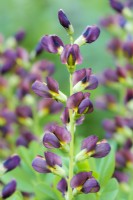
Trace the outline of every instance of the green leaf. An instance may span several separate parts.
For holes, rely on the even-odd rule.
[[[52,187],[51,187],[48,185],[44,183],[41,183],[34,186],[34,188],[35,194],[37,199],[39,200],[47,198],[50,200],[54,200],[59,198],[58,197],[54,191],[53,193]]]
[[[104,188],[100,196],[100,199],[98,200],[105,200],[109,199],[110,200],[115,200],[115,199],[117,195],[119,190],[119,186],[117,180],[114,178],[113,178],[109,180],[107,184]]]

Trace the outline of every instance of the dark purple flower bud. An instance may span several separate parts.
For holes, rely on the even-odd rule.
[[[117,56],[118,53],[119,55],[119,53],[122,49],[122,43],[120,39],[118,38],[114,38],[108,43],[107,48],[110,52]]]
[[[66,128],[58,126],[59,125],[52,125],[48,128],[50,129],[47,129],[43,138],[43,143],[45,147],[50,148],[55,148],[64,147],[62,146],[70,142],[71,138],[71,136],[69,132],[68,132]]]
[[[33,160],[32,164],[32,168],[33,166],[34,170],[40,173],[50,173],[51,172],[48,168],[46,161],[42,156],[35,156],[37,157]]]
[[[115,132],[116,128],[115,122],[113,120],[105,119],[102,124],[104,129],[106,130],[104,131],[111,132],[113,132],[111,133]]]
[[[77,39],[74,43],[79,45],[80,46],[86,43],[91,43],[95,41],[96,41],[100,34],[100,29],[95,25],[91,26],[87,26],[86,28],[80,37],[78,38]]]
[[[44,50],[42,46],[41,42],[39,42],[36,47],[35,50],[35,56],[37,56],[41,54]]]
[[[99,109],[108,109],[113,110],[115,108],[116,104],[116,99],[113,95],[109,94],[106,94],[106,95],[98,97],[96,100],[96,107]]]
[[[89,69],[83,69],[75,71],[73,75],[73,83],[74,87],[73,88],[74,92],[82,91],[82,90],[86,89],[90,90],[95,89],[98,85],[98,81],[96,77],[97,76],[92,75],[91,72],[91,68],[87,68]]]
[[[63,112],[61,116],[61,119],[64,124],[68,124],[70,121],[69,113],[69,109],[66,107]]]
[[[65,102],[67,98],[65,94],[63,94],[60,90],[59,92],[59,87],[57,82],[53,79],[51,77],[47,77],[46,82],[47,80],[47,84],[39,81],[35,81],[32,85],[32,90],[38,95],[45,98],[52,98],[56,100],[61,102]]]
[[[124,8],[124,5],[120,2],[117,0],[110,0],[110,4],[113,9],[119,13],[121,13]]]
[[[57,165],[61,167],[62,167],[62,162],[60,156],[57,155],[51,152],[45,152],[45,156],[46,160],[48,166],[53,167],[53,168]]]
[[[44,35],[46,36],[42,37],[41,42],[41,44],[44,50],[48,51],[50,53],[59,53],[59,55],[62,51],[64,45],[62,41],[58,36],[54,35]]]
[[[80,114],[84,114],[93,112],[93,105],[89,98],[85,98],[85,100],[84,98],[78,107],[78,113]]]
[[[71,183],[70,183],[72,188],[75,188],[83,185],[86,181],[88,179],[92,178],[92,172],[81,172],[77,174],[72,178]]]
[[[4,161],[3,165],[6,170],[6,172],[10,171],[16,168],[20,163],[20,157],[18,155],[14,155],[8,158],[8,159]]]
[[[2,190],[2,198],[5,199],[11,196],[16,190],[16,185],[17,185],[15,180],[10,181],[7,185],[6,184]]]
[[[78,107],[81,102],[84,98],[84,96],[82,92],[77,92],[79,93],[76,93],[70,96],[67,101],[67,106],[69,109],[73,109]]]
[[[104,73],[104,77],[106,81],[107,85],[108,83],[109,82],[117,82],[118,81],[118,77],[115,70],[114,70],[110,68],[109,68],[105,70]]]
[[[81,149],[86,149],[87,151],[88,152],[94,150],[98,141],[98,137],[94,135],[92,135],[88,137],[83,140],[81,147]]]
[[[104,157],[109,154],[109,153],[111,149],[110,145],[108,144],[106,140],[102,140],[101,142],[97,143],[96,147],[94,152],[91,156],[95,158],[100,158]]]
[[[116,71],[116,72],[118,76],[120,82],[122,78],[122,81],[125,77],[126,79],[127,73],[127,72],[126,68],[121,67],[117,66]]]
[[[123,51],[125,56],[130,59],[133,57],[133,42],[131,41],[127,41],[123,44],[122,49]]]
[[[69,44],[65,46],[61,54],[61,61],[63,64],[67,64],[68,68],[74,72],[75,70],[75,65],[83,63],[82,62],[82,58],[80,53],[79,46],[76,44],[74,44],[72,45]]]
[[[116,167],[118,168],[122,168],[126,166],[126,159],[123,155],[122,151],[118,151],[117,153],[116,151],[116,158],[115,156],[116,162]]]
[[[100,186],[98,182],[93,178],[91,178],[87,180],[84,184],[81,191],[86,194],[91,193],[95,193],[99,191],[100,190]]]
[[[60,141],[58,139],[53,133],[49,132],[45,132],[45,134],[43,138],[43,143],[45,147],[50,149],[53,148],[60,148],[61,144],[60,146]]]
[[[72,178],[70,185],[71,183],[71,187],[75,190],[76,188],[76,193],[81,193],[81,192],[86,194],[88,193],[92,193],[92,192],[94,193],[99,191],[100,187],[98,183],[92,176],[92,172],[81,172],[77,174]]]
[[[124,144],[123,148],[127,150],[129,150],[133,145],[133,141],[132,140],[128,138]]]
[[[125,99],[124,100],[125,104],[129,103],[132,99],[133,101],[133,89],[128,89],[126,93]]]
[[[61,25],[67,30],[68,34],[72,35],[74,32],[73,28],[71,24],[66,15],[62,9],[60,9],[58,13],[58,18]]]
[[[61,111],[63,107],[63,104],[55,101],[52,99],[43,99],[45,100],[41,100],[38,104],[38,107],[39,113],[41,116],[46,115],[50,113],[54,113],[53,114],[57,113]]]
[[[62,178],[64,179],[62,179],[58,182],[57,189],[61,192],[64,197],[66,192],[67,192],[68,188],[66,179]]]
[[[28,106],[24,106],[26,105],[22,106],[18,106],[16,109],[16,114],[18,117],[19,118],[29,118],[27,117],[32,118],[33,115],[32,112],[31,108]]]
[[[32,141],[33,141],[37,140],[36,136],[32,133],[28,131],[23,131],[16,141],[16,145],[19,146],[23,146],[28,147],[29,143]]]
[[[48,77],[46,78],[47,82],[47,85],[50,91],[57,93],[58,93],[59,89],[59,85],[58,85],[57,81],[55,81],[52,77]]]
[[[19,42],[20,42],[24,39],[25,35],[25,31],[23,30],[21,30],[17,32],[14,37],[15,37],[16,41]]]
[[[116,170],[113,175],[113,177],[114,177],[121,183],[122,182],[126,182],[127,183],[129,179],[129,175],[123,172]]]
[[[47,85],[44,83],[39,81],[35,81],[32,85],[32,90],[39,96],[47,98],[52,98],[52,96],[53,95],[49,94],[49,91]]]

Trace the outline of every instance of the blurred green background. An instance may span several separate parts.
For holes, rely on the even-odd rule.
[[[74,27],[75,31],[74,39],[75,39],[80,35],[87,25],[98,24],[100,19],[105,16],[112,12],[110,8],[108,0],[48,0],[0,0],[0,32],[3,33],[6,38],[12,35],[20,29],[22,28],[26,30],[27,35],[25,40],[22,46],[26,47],[30,51],[34,48],[41,37],[45,34],[56,34],[61,37],[66,44],[69,43],[69,39],[64,29],[60,25],[58,21],[57,14],[58,10],[61,8],[63,9],[69,18]],[[106,44],[110,37],[110,35],[105,30],[101,28],[101,34],[98,40],[94,43],[90,45],[86,45],[81,48],[81,51],[84,59],[83,64],[76,68],[92,67],[94,73],[101,73],[103,69],[110,66],[113,67],[113,62],[112,58],[106,50],[105,48]],[[85,123],[78,130],[82,135],[83,131],[85,135],[92,134],[96,134],[102,136],[104,132],[103,131],[101,126],[101,122],[103,118],[109,116],[109,113],[101,111],[95,109],[94,113],[87,116]],[[61,90],[68,94],[69,81],[68,83],[68,74],[66,68],[61,64],[58,56],[51,54],[43,53],[42,58],[50,59],[56,66],[56,71],[54,76],[59,82]],[[103,86],[98,86],[100,87],[93,92],[92,93],[93,102],[97,96],[104,92]]]

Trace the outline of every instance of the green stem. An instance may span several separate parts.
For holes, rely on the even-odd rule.
[[[72,200],[73,199],[72,188],[70,186],[70,182],[73,176],[73,172],[74,160],[74,126],[75,124],[73,114],[73,112],[70,108],[69,112],[70,118],[70,126],[71,140],[70,144],[69,159],[69,171],[68,186],[68,200]],[[72,74],[70,74],[70,97],[73,93],[72,78]]]

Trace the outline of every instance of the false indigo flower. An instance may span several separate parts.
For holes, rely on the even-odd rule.
[[[45,51],[46,51],[50,53],[56,53],[54,54],[59,53],[59,54],[61,53],[64,46],[63,42],[62,41],[58,36],[54,35],[44,35],[46,36],[42,37],[41,41],[41,45]]]
[[[46,98],[52,98],[56,100],[58,100],[62,102],[66,101],[66,96],[60,91],[59,90],[59,86],[57,82],[52,78],[51,77],[47,77],[46,80],[47,84],[43,82],[37,81],[35,81],[32,85],[32,90],[39,96]]]
[[[64,197],[68,189],[68,187],[66,179],[62,178],[58,183],[57,188],[62,194]]]
[[[69,97],[67,101],[67,106],[69,109],[73,109],[78,116],[79,113],[79,115],[83,114],[90,113],[93,111],[93,107],[92,103],[89,98],[90,94],[89,93],[85,93],[85,94],[81,92],[77,92],[79,93],[76,93]]]
[[[45,158],[41,156],[37,156],[34,160],[33,159],[32,166],[37,172],[42,173],[51,173],[51,172],[62,177],[66,176],[65,175],[65,171],[62,168],[62,163],[61,158],[57,155],[51,152],[45,152],[44,155],[45,153]]]
[[[69,143],[71,139],[71,135],[70,134],[67,130],[66,128],[51,124],[51,126],[49,125],[50,126],[46,129],[43,139],[43,143],[46,148],[63,148],[65,144]]]
[[[62,103],[54,101],[53,99],[43,99],[45,100],[41,100],[38,104],[39,115],[42,116],[50,113],[54,114],[60,112],[61,111],[63,106]]]
[[[22,146],[20,145],[27,147],[28,147],[29,143],[32,141],[37,140],[37,139],[34,134],[29,131],[25,131],[27,130],[23,131],[22,131],[20,136],[17,138],[16,143],[17,146]]]
[[[24,39],[25,35],[25,31],[23,30],[21,30],[17,32],[14,37],[15,37],[16,41],[19,42],[20,42]]]
[[[106,140],[101,140],[103,141],[98,142],[98,137],[94,135],[93,135],[91,136],[90,136],[84,139],[81,146],[81,151],[76,157],[76,161],[80,161],[86,159],[90,157],[99,158],[106,157],[104,156],[108,155],[111,149],[110,145],[108,144]]]
[[[84,67],[83,69],[75,71],[73,75],[73,87],[74,85],[73,90],[74,92],[78,92],[84,90],[91,90],[95,89],[98,85],[98,81],[96,77],[96,76],[91,74],[91,68],[85,69]]]
[[[90,193],[94,193],[98,192],[100,188],[99,184],[92,175],[92,172],[81,172],[77,174],[72,178],[72,179],[70,184],[73,190],[74,195],[75,194],[80,193],[86,193],[84,194]]]
[[[83,63],[82,62],[82,58],[80,54],[79,46],[76,44],[72,44],[74,45],[67,44],[69,45],[65,45],[63,50],[61,54],[61,61],[63,64],[67,64],[68,68],[70,71],[71,72],[73,73],[75,70],[75,65]]]
[[[62,9],[61,8],[58,12],[58,18],[61,25],[65,28],[69,35],[72,35],[74,32],[73,26],[72,25],[68,19],[66,15]]]
[[[124,8],[124,6],[120,1],[116,0],[110,0],[110,4],[113,9],[119,13],[121,13]]]
[[[6,184],[2,190],[2,198],[5,199],[9,197],[15,192],[16,188],[16,182],[17,181],[14,180],[10,181],[7,185]]]
[[[113,95],[109,94],[105,94],[104,96],[101,96],[97,98],[96,103],[96,107],[99,109],[107,109],[114,110],[115,109],[117,104],[116,103],[116,99]]]
[[[114,177],[119,181],[117,182],[123,183],[121,182],[126,182],[126,184],[129,180],[129,175],[121,171],[117,170],[116,169],[113,175],[113,177]]]
[[[80,37],[76,39],[76,41],[74,43],[79,45],[80,46],[86,43],[91,43],[95,41],[96,41],[100,34],[100,30],[97,26],[93,25],[94,26],[87,26],[86,28]]]
[[[4,161],[3,166],[5,168],[6,172],[10,171],[16,168],[20,163],[20,157],[18,155],[14,155],[8,158],[8,159]]]

